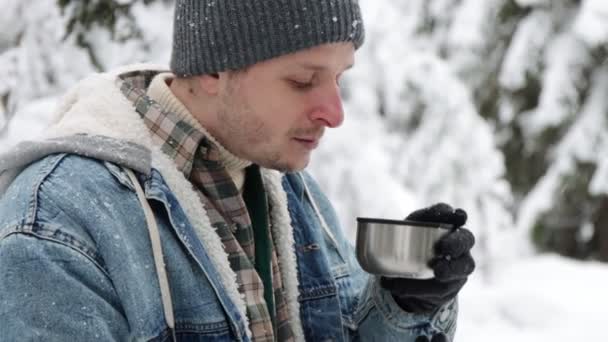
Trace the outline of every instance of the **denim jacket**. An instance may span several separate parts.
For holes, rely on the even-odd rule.
[[[117,114],[129,129],[102,129],[106,121],[89,127],[78,126],[79,136],[68,136],[93,107],[82,102],[92,92],[85,83],[84,89],[73,91],[64,114],[52,134],[65,133],[67,138],[52,138],[17,149],[12,156],[0,157],[0,176],[18,174],[5,190],[0,185],[0,341],[42,340],[46,341],[169,341],[174,335],[178,341],[250,341],[242,300],[229,280],[234,279],[212,229],[201,231],[206,222],[194,198],[185,196],[187,180],[178,178],[162,157],[143,137],[133,110],[121,106]],[[286,287],[294,289],[287,296],[292,309],[297,339],[311,341],[414,341],[419,335],[430,336],[439,331],[454,336],[457,307],[453,301],[429,315],[416,315],[401,311],[388,292],[379,287],[377,279],[363,272],[355,259],[352,247],[344,236],[331,206],[312,178],[307,173],[281,174],[267,169],[265,183],[272,198],[273,228],[282,247],[279,261],[286,278]],[[172,300],[169,314],[174,318],[174,331],[170,329],[149,233],[149,223],[136,194],[138,185],[142,188],[158,229],[163,252],[162,263],[166,272]],[[97,86],[96,98],[114,84],[107,75],[91,83]],[[113,143],[128,147],[117,153],[107,153]],[[137,171],[137,185],[128,177],[127,168]],[[112,108],[116,110],[117,94],[109,94]],[[128,143],[116,142],[124,135]],[[146,164],[146,149],[151,151]],[[286,222],[288,229],[278,227]]]

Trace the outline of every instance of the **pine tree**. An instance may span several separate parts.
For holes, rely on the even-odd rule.
[[[57,0],[57,3],[63,15],[67,18],[66,31],[66,37],[73,36],[78,46],[84,49],[88,52],[91,61],[97,70],[100,71],[105,67],[98,57],[96,51],[97,46],[91,36],[91,31],[100,28],[109,32],[111,41],[122,43],[135,39],[138,40],[143,40],[143,33],[133,13],[133,7],[138,4],[148,5],[157,2],[161,2],[168,3],[173,2],[168,0],[130,0],[126,1],[122,0]]]
[[[171,0],[136,0],[130,1],[116,0],[38,0],[35,6],[21,0],[2,0],[3,10],[0,15],[0,144],[7,132],[8,120],[34,101],[59,95],[92,72],[106,71],[118,66],[138,61],[167,62],[170,49],[170,25],[159,27],[153,21],[161,18],[171,23]]]
[[[476,227],[483,251],[488,255],[514,225],[540,248],[579,258],[608,259],[608,160],[607,99],[608,5],[604,0],[361,0],[367,32],[367,42],[357,54],[357,67],[342,83],[348,118],[345,127],[328,135],[312,166],[347,225],[353,227],[355,215],[406,216],[407,210],[442,200],[470,209],[471,227]],[[3,0],[4,9],[0,15],[0,139],[8,119],[20,108],[37,99],[60,94],[92,71],[103,71],[135,61],[159,61],[166,64],[170,50],[170,27],[160,28],[151,17],[162,13],[164,22],[171,21],[172,0],[40,0],[35,7],[18,0]]]
[[[452,120],[468,121],[461,108],[441,104],[463,98],[458,79],[468,88],[473,107],[468,116],[483,118],[490,126],[504,159],[505,177],[510,186],[499,195],[502,209],[509,208],[515,217],[519,231],[533,241],[540,250],[555,251],[567,256],[608,260],[608,217],[606,213],[608,182],[607,163],[603,161],[607,144],[605,89],[606,57],[608,38],[607,3],[596,0],[579,1],[569,0],[548,1],[504,0],[430,0],[426,1],[387,2],[364,9],[368,19],[368,45],[359,53],[358,66],[359,75],[344,85],[352,108],[370,122],[370,113],[376,113],[388,128],[384,134],[399,135],[397,146],[408,152],[391,166],[383,166],[387,175],[400,177],[410,198],[432,199],[437,187],[420,186],[434,183],[422,175],[410,178],[417,164],[431,165],[434,147],[431,138],[425,143],[425,133],[432,137],[445,125],[459,126],[440,114],[450,113]],[[487,224],[502,225],[509,224],[503,211],[489,215],[481,211],[473,211],[476,215],[488,217]],[[433,177],[466,189],[471,187],[455,178],[453,174]],[[499,161],[493,169],[498,178],[501,173]],[[425,146],[417,154],[414,146]],[[468,175],[477,173],[466,167]],[[479,134],[478,130],[471,128],[471,134]],[[515,202],[508,199],[511,190]],[[495,155],[487,152],[483,158]]]
[[[608,39],[607,4],[601,1],[578,1],[570,0],[548,1],[509,1],[494,1],[487,25],[481,31],[485,36],[476,53],[470,53],[470,44],[462,51],[460,43],[449,40],[446,50],[463,79],[467,80],[476,96],[476,103],[480,113],[494,124],[506,162],[507,177],[517,199],[516,213],[520,228],[528,231],[539,248],[578,258],[598,258],[608,262],[608,239],[606,209],[606,175],[601,157],[605,152],[607,127],[605,117],[608,110],[602,94],[606,93],[606,56]],[[462,64],[462,55],[473,56],[468,64]]]
[[[462,4],[458,1],[437,1],[419,0],[397,2],[396,1],[361,2],[366,24],[366,43],[357,54],[357,66],[343,82],[347,116],[344,127],[328,133],[312,164],[313,171],[338,207],[347,230],[354,238],[354,217],[361,216],[404,218],[410,211],[441,201],[467,209],[469,216],[469,227],[475,232],[478,242],[476,251],[481,269],[491,270],[494,260],[518,252],[499,248],[513,231],[513,216],[509,210],[512,204],[510,188],[504,177],[505,168],[502,153],[496,145],[491,125],[481,116],[475,104],[475,99],[467,84],[455,71],[445,54],[445,40],[453,20],[453,12]]]
[[[72,45],[62,42],[62,37],[65,25],[53,0],[40,0],[35,6],[31,6],[26,2],[15,0],[4,0],[0,23],[0,138],[6,129],[8,120],[24,105],[35,99],[49,95],[81,77],[79,70],[86,61],[80,51]],[[70,55],[69,61],[63,58]]]

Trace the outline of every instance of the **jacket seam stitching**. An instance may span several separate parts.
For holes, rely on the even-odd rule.
[[[59,164],[67,155],[66,153],[60,153],[62,154],[53,155],[54,160],[52,160],[49,164],[45,165],[38,171],[37,180],[33,188],[30,199],[30,203],[29,203],[25,222],[23,227],[28,227],[33,228],[36,219],[38,214],[38,205],[40,189],[41,186],[56,168]]]
[[[39,232],[52,232],[49,230],[36,225],[38,229],[34,230],[34,225],[26,224],[23,228],[28,225],[29,229],[19,229],[19,227],[14,231],[7,234],[1,238],[4,239],[11,235],[25,235],[50,242],[58,244],[71,249],[87,258],[93,264],[113,283],[109,274],[105,268],[98,262],[98,256],[91,256],[88,252],[77,246],[61,239],[55,238],[47,235],[39,234]],[[58,231],[52,231],[54,237],[58,235],[71,239],[73,241],[80,241],[73,236],[64,232]],[[86,244],[79,242],[82,246],[86,246]]]

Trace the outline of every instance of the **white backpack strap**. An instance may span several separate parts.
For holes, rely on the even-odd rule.
[[[164,259],[158,226],[151,208],[144,194],[144,192],[135,175],[131,169],[123,169],[126,171],[135,189],[138,198],[144,211],[152,247],[155,266],[159,282],[165,319],[168,326],[171,332],[173,341],[176,342],[175,329],[175,322],[170,288],[168,278],[165,267]]]

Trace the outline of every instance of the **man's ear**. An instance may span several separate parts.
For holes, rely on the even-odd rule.
[[[206,75],[202,75],[198,77],[198,81],[201,88],[204,92],[211,96],[217,95],[219,91],[220,82],[219,75],[217,74],[210,74]]]

